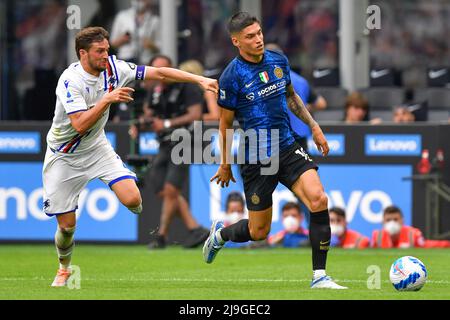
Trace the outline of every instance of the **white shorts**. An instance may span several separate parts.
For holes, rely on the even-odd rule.
[[[125,179],[132,179],[137,180],[135,173],[128,169],[114,150],[106,140],[105,143],[95,148],[93,152],[81,154],[70,154],[54,152],[48,147],[46,153],[43,168],[44,212],[47,216],[53,216],[73,212],[78,208],[78,199],[80,194],[89,182],[97,178],[101,180],[111,188],[113,184]]]

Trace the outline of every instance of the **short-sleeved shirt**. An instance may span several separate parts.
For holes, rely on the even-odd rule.
[[[147,99],[150,109],[152,109],[155,116],[162,119],[172,119],[183,115],[187,113],[189,107],[197,104],[201,106],[204,100],[203,97],[203,91],[198,85],[190,83],[174,83],[164,87],[158,86],[151,89],[148,94]],[[158,135],[158,139],[161,141],[170,141],[171,133],[178,128],[171,128],[162,130]],[[191,125],[190,124],[183,126],[187,129],[189,129]]]
[[[288,149],[295,141],[290,127],[286,93],[286,87],[291,84],[289,63],[286,56],[266,49],[261,63],[253,63],[245,60],[240,56],[236,57],[227,67],[220,78],[219,83],[220,88],[218,102],[221,107],[235,112],[235,117],[246,134],[255,132],[258,140],[258,145],[250,144],[247,138],[245,144],[246,160],[251,162],[255,160],[261,160],[275,154],[271,149],[276,147],[280,152]],[[267,156],[260,155],[258,149],[264,144]],[[278,130],[278,139],[272,136],[272,130]]]
[[[91,74],[87,73],[79,62],[71,64],[62,74],[58,82],[56,90],[56,101],[55,112],[52,125],[47,135],[47,143],[50,148],[61,153],[83,153],[94,149],[97,144],[102,140],[106,141],[106,137],[104,132],[104,128],[108,120],[109,107],[104,113],[100,119],[92,126],[86,134],[80,136],[71,124],[69,115],[85,111],[95,106],[102,98],[107,93],[118,87],[123,87],[129,84],[135,80],[144,80],[145,76],[145,66],[138,66],[134,64],[119,60],[114,56],[110,56],[108,60],[108,68],[97,77]]]
[[[151,39],[157,47],[161,48],[161,22],[160,18],[149,11],[145,12],[142,23],[138,24],[136,21],[137,14],[135,8],[130,8],[121,11],[117,14],[114,20],[110,36],[111,43],[115,41],[127,33],[129,33],[131,38],[130,42],[122,45],[117,51],[117,56],[122,59],[139,63],[147,64],[154,55],[151,50],[144,47],[143,41],[146,39]]]

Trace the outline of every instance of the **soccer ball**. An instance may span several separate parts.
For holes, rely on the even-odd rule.
[[[396,260],[392,265],[390,269],[390,280],[396,290],[401,291],[417,291],[421,289],[424,285],[426,281],[427,277],[427,271],[425,265],[418,259],[414,257],[410,256],[405,256]]]

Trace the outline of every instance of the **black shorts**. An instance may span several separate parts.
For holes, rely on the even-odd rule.
[[[176,165],[172,162],[171,158],[171,154],[172,148],[170,144],[161,144],[160,146],[158,155],[155,158],[152,164],[151,173],[151,180],[150,180],[154,187],[156,194],[163,190],[164,185],[168,183],[172,185],[181,190],[188,177],[189,165],[187,164],[182,164]]]
[[[311,169],[318,170],[318,166],[314,163],[308,153],[296,142],[288,149],[280,153],[279,162],[279,168],[277,173],[272,175],[261,175],[261,168],[270,167],[270,164],[265,165],[261,164],[247,164],[241,165],[241,175],[243,179],[244,189],[248,211],[262,211],[272,206],[272,194],[276,188],[279,182],[291,189],[293,185],[303,173]]]

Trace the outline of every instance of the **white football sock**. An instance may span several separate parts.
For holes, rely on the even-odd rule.
[[[55,235],[55,243],[56,249],[60,263],[60,269],[67,269],[70,267],[71,259],[72,252],[75,244],[73,239],[76,227],[68,228],[60,228],[58,225]]]
[[[313,273],[313,279],[315,280],[320,278],[327,275],[326,274],[326,273],[324,269],[320,269],[318,270],[314,270]]]

